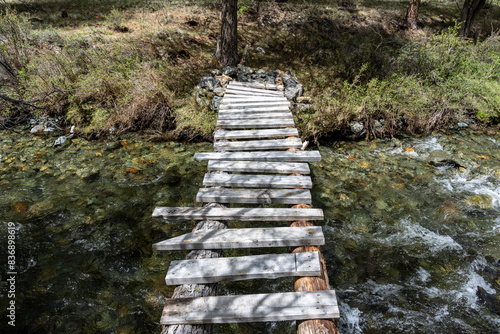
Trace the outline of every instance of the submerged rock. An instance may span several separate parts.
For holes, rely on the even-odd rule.
[[[465,199],[465,203],[470,206],[481,209],[491,209],[492,207],[492,198],[490,195],[486,194],[482,194],[480,195],[476,195],[469,197]]]
[[[478,297],[486,306],[490,311],[498,315],[500,315],[500,296],[494,294],[490,294],[483,288],[479,286],[478,285],[476,294]]]
[[[429,155],[427,159],[427,162],[432,165],[437,166],[452,165],[455,167],[467,167],[466,163],[460,159],[445,151],[441,150],[433,150]]]
[[[50,215],[56,212],[56,209],[54,203],[45,201],[43,202],[36,203],[29,207],[27,213],[30,218],[42,218]]]

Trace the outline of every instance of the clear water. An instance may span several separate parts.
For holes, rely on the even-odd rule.
[[[322,249],[329,267],[330,280],[338,295],[342,316],[340,324],[342,333],[500,333],[500,317],[495,313],[494,302],[500,293],[500,134],[488,136],[470,131],[453,134],[439,134],[426,138],[389,141],[334,143],[320,147],[323,161],[312,164],[314,206],[325,209],[324,227],[327,243]],[[211,150],[211,144],[152,143],[138,137],[117,138],[105,143],[95,143],[78,140],[63,148],[53,148],[54,138],[19,137],[3,131],[0,140],[0,262],[2,266],[2,295],[0,306],[5,311],[8,304],[6,277],[8,222],[16,226],[16,328],[8,327],[6,316],[0,323],[1,332],[34,333],[143,333],[160,332],[159,321],[164,298],[170,296],[174,288],[165,286],[164,277],[170,261],[184,258],[184,252],[152,253],[151,243],[190,231],[194,225],[193,221],[169,224],[150,217],[155,206],[192,206],[206,170],[206,164],[192,161],[193,153]],[[292,290],[293,279],[259,280],[222,284],[222,293],[254,293]],[[294,323],[214,325],[213,333],[294,333]],[[469,166],[460,170],[451,166],[433,167],[426,162],[427,155],[434,149],[449,151]],[[473,206],[465,199],[486,194],[492,198],[488,208]],[[228,251],[227,256],[287,251],[287,249]],[[255,226],[259,225],[238,223],[233,226]],[[285,222],[272,226],[286,226]]]

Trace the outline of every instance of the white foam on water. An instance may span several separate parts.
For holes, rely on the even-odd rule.
[[[424,227],[417,223],[413,223],[407,220],[403,220],[402,223],[403,231],[394,234],[389,236],[385,239],[385,243],[393,247],[399,247],[418,246],[417,251],[422,250],[420,251],[425,254],[429,253],[434,254],[444,251],[457,250],[462,250],[462,246],[453,240],[450,236],[438,234]],[[424,251],[428,249],[428,252]]]
[[[415,276],[411,278],[410,282],[414,285],[420,286],[421,284],[425,284],[429,282],[431,275],[430,273],[421,267],[419,267],[419,268],[417,271]]]
[[[363,312],[357,308],[353,307],[351,308],[348,304],[343,302],[339,302],[339,309],[340,313],[339,326],[342,331],[342,333],[347,334],[355,334],[362,333],[362,330],[360,324],[361,317]]]
[[[446,179],[436,179],[435,181],[440,184],[449,191],[458,194],[460,194],[465,198],[472,195],[479,195],[486,194],[492,197],[492,208],[500,208],[500,184],[496,182],[493,182],[493,176],[487,175],[480,178],[472,179],[467,179],[466,175],[456,174]]]
[[[429,137],[422,139],[416,139],[412,141],[412,144],[416,151],[422,153],[429,153],[435,150],[443,150],[443,146],[438,142],[438,137],[434,136],[430,137]]]

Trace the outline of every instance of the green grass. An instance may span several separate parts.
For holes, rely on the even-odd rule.
[[[260,2],[241,1],[239,13],[240,51],[249,44],[252,66],[293,71],[314,101],[313,108],[295,115],[302,136],[318,140],[344,131],[352,120],[362,120],[369,129],[367,137],[381,137],[401,132],[426,133],[460,119],[475,118],[477,122],[498,123],[500,116],[499,77],[500,49],[499,28],[500,8],[495,0],[479,15],[475,26],[481,33],[478,41],[457,39],[455,21],[460,12],[454,1],[423,2],[420,13],[423,23],[420,30],[412,33],[399,27],[407,5],[400,1],[353,1],[354,6],[346,9],[339,6],[337,1],[296,1],[286,3]],[[20,108],[1,102],[10,115],[31,112],[60,116],[83,133],[100,136],[115,131],[146,130],[163,138],[192,139],[209,137],[215,122],[215,114],[194,101],[192,92],[200,77],[217,66],[212,53],[220,26],[217,0],[191,2],[146,0],[32,1],[11,1],[8,13],[3,9],[0,19],[0,32],[9,42],[0,44],[0,58],[12,66],[18,77],[0,87],[0,94],[32,102],[46,109]],[[272,24],[261,26],[257,18],[267,16]],[[193,19],[200,24],[193,28],[184,23]],[[70,18],[62,19],[59,12],[65,8]],[[259,45],[267,51],[264,55],[254,52]],[[188,57],[179,57],[179,52],[186,52]],[[42,22],[29,22],[34,16]],[[376,123],[384,119],[383,128]]]

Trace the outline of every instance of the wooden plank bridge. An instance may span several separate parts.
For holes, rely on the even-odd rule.
[[[277,321],[294,320],[298,322],[298,333],[337,333],[336,323],[339,313],[335,292],[330,289],[326,268],[319,246],[325,243],[321,227],[314,226],[310,221],[323,219],[322,210],[310,207],[312,182],[308,162],[321,160],[319,151],[303,151],[305,146],[299,138],[289,107],[290,103],[284,96],[281,86],[252,83],[230,82],[221,103],[214,140],[214,152],[195,154],[195,161],[208,160],[208,171],[196,199],[205,205],[198,207],[156,207],[152,217],[161,217],[167,220],[201,220],[193,232],[156,243],[152,246],[157,251],[191,250],[186,260],[172,262],[166,276],[167,285],[178,285],[172,298],[166,301],[161,318],[162,333],[208,333],[210,327],[205,324],[221,323]],[[216,296],[216,282],[254,279],[271,279],[288,276],[297,277],[294,292],[227,296]],[[222,249],[251,248],[262,248],[267,247],[293,247],[291,254],[273,254],[237,257],[222,257]],[[233,220],[265,223],[267,221],[294,221],[290,227],[227,229],[228,222]],[[288,208],[229,207],[232,203],[255,204],[286,204],[295,206]]]

